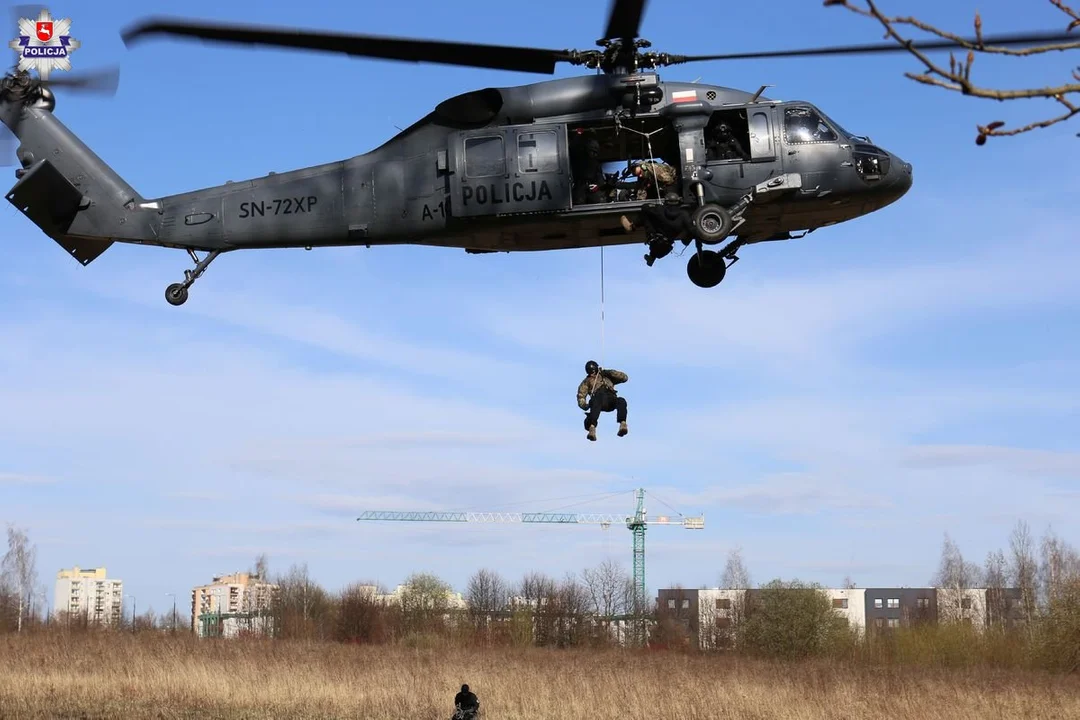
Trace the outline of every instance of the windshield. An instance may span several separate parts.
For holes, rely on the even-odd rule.
[[[871,142],[869,137],[854,134],[843,127],[831,117],[827,115],[819,110],[820,114],[825,120],[828,123],[842,135],[850,139],[854,139],[863,140],[867,142]]]

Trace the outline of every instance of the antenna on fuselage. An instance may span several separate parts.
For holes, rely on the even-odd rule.
[[[763,85],[759,87],[759,88],[749,102],[749,103],[753,103],[757,102],[760,97],[765,90],[765,89],[769,87],[773,87],[773,85]]]

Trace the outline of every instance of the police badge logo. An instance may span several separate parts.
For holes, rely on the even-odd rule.
[[[9,47],[20,53],[18,70],[25,72],[35,68],[42,80],[47,80],[50,72],[56,70],[71,71],[70,54],[80,47],[80,42],[70,37],[71,20],[66,18],[57,20],[52,17],[47,9],[42,9],[36,19],[23,18],[18,21],[20,36],[9,43]]]

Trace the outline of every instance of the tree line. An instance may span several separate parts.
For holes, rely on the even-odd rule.
[[[971,588],[987,588],[985,623],[944,622],[912,623],[888,632],[860,634],[834,606],[819,584],[777,579],[757,587],[754,593],[734,592],[735,603],[723,618],[700,610],[692,619],[679,602],[672,608],[651,598],[645,610],[650,647],[788,658],[815,656],[924,663],[1026,665],[1069,671],[1080,671],[1080,553],[1050,529],[1038,542],[1025,522],[1018,522],[1010,535],[1008,549],[990,551],[981,564],[965,557],[954,540],[945,534],[939,565],[929,583],[942,595]],[[305,563],[294,565],[282,574],[270,575],[266,556],[259,557],[250,571],[276,585],[265,606],[253,607],[252,623],[241,623],[240,635],[267,635],[282,640],[368,644],[576,647],[618,646],[631,636],[634,590],[631,577],[619,564],[609,560],[560,579],[532,571],[513,583],[491,569],[479,569],[469,579],[459,602],[450,585],[432,573],[414,573],[406,579],[392,602],[376,583],[356,582],[332,593],[310,577]],[[0,583],[0,632],[40,631],[45,621],[34,599],[42,594],[36,578],[35,552],[24,532],[10,527]],[[192,633],[189,603],[179,603],[175,623],[170,608],[156,615],[152,608],[101,631]],[[754,587],[740,548],[729,552],[718,586],[736,592]],[[65,618],[61,613],[47,620],[55,630],[70,632],[91,627],[85,618]],[[1007,613],[1004,588],[1015,588],[1020,608]],[[847,577],[843,586],[855,587]]]

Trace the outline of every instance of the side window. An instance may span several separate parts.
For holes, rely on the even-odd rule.
[[[506,171],[505,150],[502,136],[484,136],[465,139],[465,166],[466,176],[472,178],[478,178],[505,175]]]
[[[559,165],[558,150],[556,136],[553,131],[537,131],[539,132],[523,133],[518,138],[518,172],[523,173],[553,173],[558,171]]]
[[[769,122],[767,114],[763,112],[754,112],[750,114],[749,127],[749,135],[752,157],[773,157],[772,134],[769,127]]]
[[[787,107],[785,111],[785,135],[788,143],[836,142],[838,138],[833,131],[814,110],[807,107]]]

